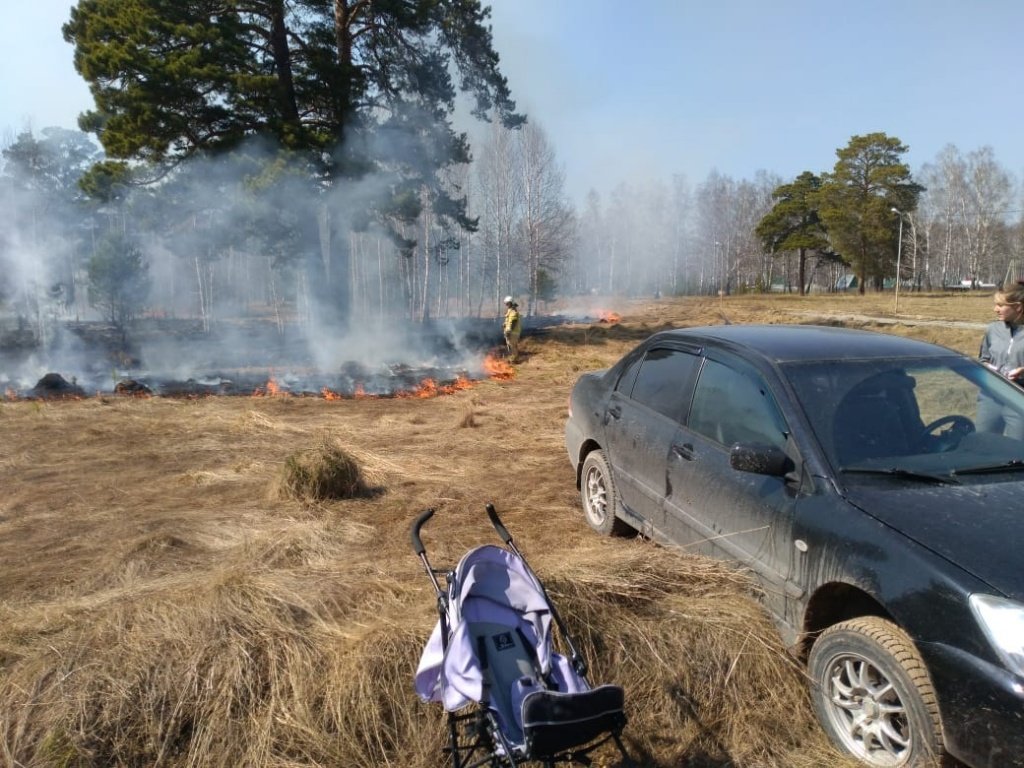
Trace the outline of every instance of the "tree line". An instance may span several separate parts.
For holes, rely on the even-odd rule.
[[[91,308],[121,326],[142,313],[200,318],[208,328],[228,316],[258,312],[279,322],[358,322],[494,314],[504,294],[522,295],[531,314],[557,295],[705,294],[779,290],[834,290],[855,280],[860,290],[885,288],[897,279],[909,288],[936,289],[967,280],[996,283],[1013,268],[1024,246],[1016,183],[987,147],[964,154],[951,145],[914,175],[903,161],[907,146],[884,133],[852,137],[829,171],[806,171],[790,182],[766,171],[738,181],[714,171],[694,187],[683,174],[640,185],[621,182],[605,196],[593,190],[578,210],[566,197],[564,171],[540,122],[518,113],[491,42],[487,9],[477,0],[294,0],[198,0],[194,2],[81,0],[64,28],[79,72],[89,83],[96,107],[80,117],[79,131],[53,127],[3,139],[0,196],[6,221],[0,239],[0,306],[27,318],[82,316]],[[456,111],[467,111],[482,122],[474,138],[455,127]]]
[[[851,137],[847,145],[836,150],[836,165],[829,171],[805,171],[790,181],[763,170],[750,179],[735,180],[714,170],[694,186],[684,174],[640,184],[618,183],[606,197],[592,191],[582,205],[576,251],[563,282],[568,291],[635,295],[790,291],[794,292],[892,289],[898,262],[903,289],[930,290],[999,284],[1008,277],[1024,278],[1024,220],[1020,203],[1024,191],[987,146],[966,153],[948,144],[935,159],[912,173],[902,158],[908,149],[897,137],[876,133]]]

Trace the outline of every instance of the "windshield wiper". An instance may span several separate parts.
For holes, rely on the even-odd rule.
[[[949,475],[938,475],[915,471],[899,467],[879,468],[855,467],[841,467],[840,472],[847,473],[884,475],[905,479],[917,480],[939,484],[960,484],[955,478]]]
[[[1011,459],[1006,461],[997,463],[980,465],[959,469],[952,470],[952,474],[957,475],[979,474],[1007,472],[1024,470],[1024,460],[1020,459]]]

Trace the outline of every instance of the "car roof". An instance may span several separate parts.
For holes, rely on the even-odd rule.
[[[731,324],[670,330],[656,334],[652,339],[674,339],[691,344],[741,348],[747,352],[777,363],[804,361],[841,360],[906,357],[937,357],[962,356],[956,351],[931,343],[878,332],[827,326],[778,324],[772,325],[754,325]]]

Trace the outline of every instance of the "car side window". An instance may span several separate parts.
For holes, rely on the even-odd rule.
[[[728,447],[737,442],[769,444],[785,448],[788,429],[773,396],[761,376],[753,371],[743,370],[709,358],[702,368],[697,383],[687,425],[690,429]]]
[[[633,357],[621,374],[616,385],[616,390],[627,396],[628,396],[632,390],[637,374],[643,361],[643,355],[638,354]]]
[[[632,399],[670,418],[681,420],[686,410],[686,397],[700,358],[694,354],[671,348],[657,347],[647,351],[636,377],[631,394]]]

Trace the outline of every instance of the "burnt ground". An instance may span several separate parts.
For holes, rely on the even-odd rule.
[[[61,399],[109,393],[177,397],[220,395],[248,395],[268,387],[294,395],[319,396],[325,391],[347,397],[359,392],[384,397],[414,392],[427,378],[442,388],[463,379],[475,380],[488,377],[483,358],[504,346],[497,318],[462,318],[390,325],[371,355],[366,346],[376,346],[373,329],[348,344],[344,333],[323,331],[315,335],[299,325],[277,325],[264,320],[224,321],[205,332],[200,321],[176,319],[144,319],[123,330],[109,323],[76,321],[59,324],[43,343],[29,330],[0,338],[0,393],[8,398]],[[540,335],[555,327],[588,318],[547,314],[525,319],[525,335]],[[337,347],[326,364],[318,348],[337,340]]]

